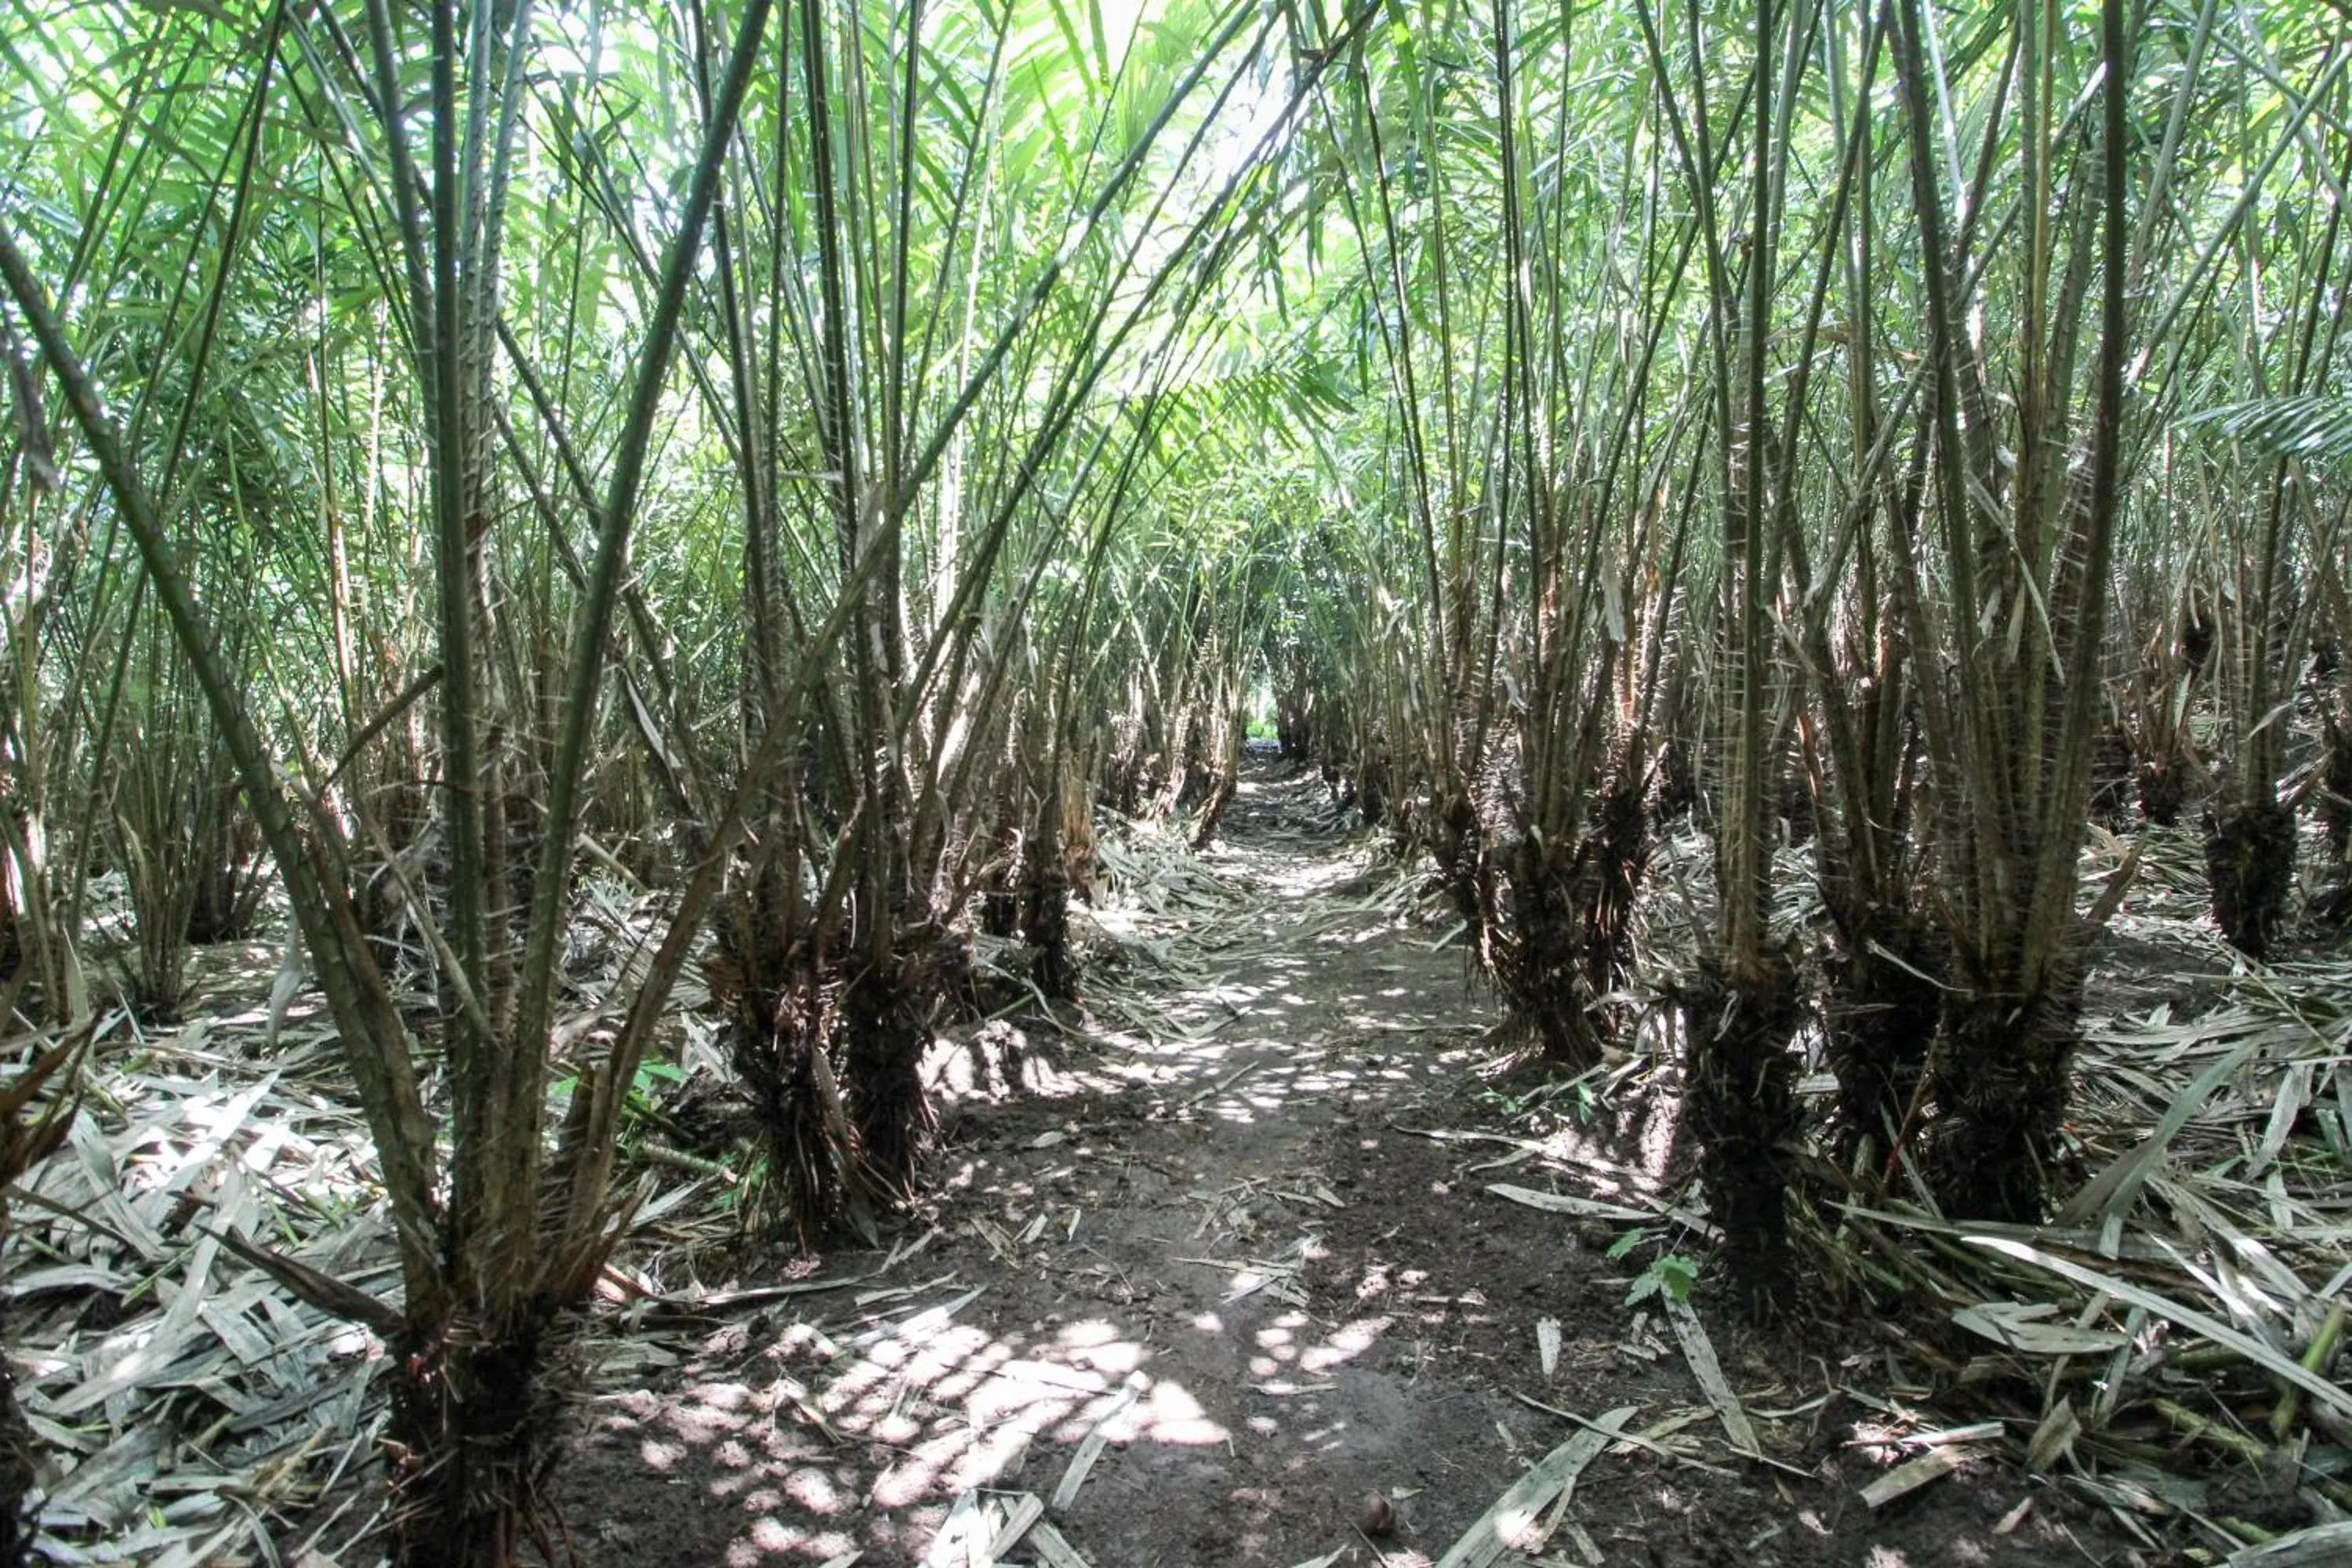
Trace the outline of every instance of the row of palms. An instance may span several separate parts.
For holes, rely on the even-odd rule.
[[[2079,868],[2095,792],[2138,780],[2159,817],[2211,763],[2205,840],[2218,923],[2248,955],[2268,953],[2292,919],[2297,799],[2336,813],[2352,688],[2305,679],[2306,656],[2345,634],[2343,501],[2326,484],[2345,447],[2332,395],[2347,123],[2341,25],[2319,11],[2184,6],[1769,3],[1728,10],[1637,0],[1600,13],[1460,12],[1369,63],[1361,92],[1328,94],[1298,154],[1339,190],[1357,272],[1343,284],[1387,396],[1354,430],[1383,455],[1330,553],[1339,574],[1373,585],[1327,611],[1299,682],[1357,793],[1434,859],[1482,962],[1546,1055],[1579,1068],[1625,1028],[1633,910],[1659,811],[1702,804],[1716,847],[1714,928],[1676,984],[1685,1041],[1686,1122],[1737,1284],[1759,1311],[1789,1301],[1788,1196],[1801,1128],[1793,1043],[1811,1024],[1839,1085],[1830,1132],[1852,1181],[1932,1194],[1952,1214],[2028,1220],[2042,1213],[2057,1173],[2087,945],[2131,876],[2085,889]],[[1801,932],[1775,912],[1775,850],[1791,809],[1806,822],[1829,941],[1817,991],[1801,977]]]
[[[1140,26],[998,8],[463,6],[62,12],[16,48],[5,271],[14,382],[11,809],[17,1004],[73,1022],[107,989],[84,963],[85,869],[101,858],[125,865],[139,936],[124,993],[151,1014],[180,1005],[189,913],[167,900],[266,847],[374,1139],[403,1266],[397,1300],[374,1301],[257,1253],[286,1283],[390,1339],[397,1552],[408,1563],[504,1563],[529,1546],[561,1395],[551,1351],[625,1230],[637,1194],[614,1177],[621,1110],[678,977],[700,962],[769,1136],[769,1191],[804,1235],[905,1196],[926,1121],[917,1067],[938,1010],[957,988],[971,903],[993,892],[1066,989],[1063,912],[1115,730],[1106,716],[1144,668],[1157,731],[1232,710],[1233,659],[1193,656],[1202,627],[1243,637],[1247,584],[1179,531],[1190,481],[1168,479],[1166,437],[1215,395],[1214,321],[1235,250],[1280,213],[1259,172],[1284,118],[1265,84],[1280,33],[1255,6],[1173,7]],[[584,854],[664,885],[666,922],[620,990],[584,993],[563,962]],[[1201,765],[1179,745],[1128,759],[1152,780]],[[1238,95],[1265,121],[1236,132]],[[574,1080],[551,1123],[550,1081]]]

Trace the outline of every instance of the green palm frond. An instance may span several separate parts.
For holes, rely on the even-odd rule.
[[[2310,394],[2252,399],[2200,410],[2182,416],[2176,424],[2184,428],[2208,426],[2267,456],[2310,458],[2339,457],[2352,452],[2352,399],[2339,395]]]

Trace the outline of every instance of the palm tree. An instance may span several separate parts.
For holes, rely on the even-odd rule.
[[[465,16],[444,0],[421,42],[407,39],[386,7],[368,12],[364,59],[345,39],[300,37],[310,70],[298,97],[333,104],[352,157],[384,182],[373,203],[347,184],[355,217],[388,231],[386,263],[404,286],[389,301],[416,380],[435,590],[441,821],[447,863],[439,910],[417,912],[433,942],[451,1133],[446,1173],[415,1043],[353,902],[354,845],[326,803],[292,788],[274,762],[250,691],[235,677],[173,529],[173,478],[128,444],[15,233],[0,233],[0,271],[68,405],[251,803],[338,1030],[377,1146],[399,1239],[404,1298],[395,1308],[255,1249],[252,1253],[291,1288],[383,1331],[398,1348],[393,1400],[397,1555],[407,1563],[505,1563],[534,1528],[556,1391],[543,1378],[566,1315],[584,1305],[629,1207],[607,1194],[618,1106],[711,888],[732,826],[725,820],[604,1061],[591,1065],[554,1139],[543,1138],[553,992],[590,731],[604,686],[605,649],[680,313],[768,16],[767,0],[750,0],[702,132],[597,512],[593,556],[575,612],[528,917],[518,942],[504,914],[523,885],[502,830],[514,758],[500,743],[502,727],[525,718],[503,708],[492,638],[494,359],[504,244],[535,47],[530,6]],[[216,300],[235,279],[242,226],[233,221],[207,283]],[[289,14],[278,11],[252,101],[265,101]]]
[[[1938,882],[1951,932],[1951,980],[1929,1087],[1938,1109],[1931,1173],[1948,1211],[1975,1216],[2032,1220],[2042,1211],[2057,1153],[2077,1028],[2086,929],[2074,910],[2092,743],[2100,720],[2107,574],[2123,496],[2130,55],[2120,3],[2102,6],[2097,176],[2070,183],[2062,206],[2050,153],[2057,138],[2056,9],[2031,4],[2017,11],[2015,66],[2025,224],[2017,257],[2016,414],[1998,443],[1986,366],[1964,324],[1967,282],[1981,265],[1968,246],[1982,224],[1950,225],[1923,17],[1916,0],[1897,6],[1895,57],[1903,95],[1927,331],[1933,537],[1909,538],[1896,556],[1912,647],[1941,656],[1920,687],[1921,722],[1937,783]],[[2087,465],[2070,465],[2079,300],[2097,307]],[[1920,567],[1931,556],[1939,566],[1945,603],[1932,605]]]

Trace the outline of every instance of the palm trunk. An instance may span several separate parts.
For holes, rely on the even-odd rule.
[[[1801,1016],[1795,968],[1784,954],[1768,952],[1736,969],[1722,953],[1709,952],[1680,999],[1686,1038],[1685,1134],[1695,1144],[1710,1214],[1724,1231],[1723,1258],[1730,1289],[1750,1318],[1768,1319],[1787,1309],[1793,1294],[1794,1268],[1788,1240],[1787,1192],[1797,1126],[1795,1061],[1789,1048]]]
[[[2070,1073],[2079,1035],[2084,966],[2074,939],[2044,966],[2035,990],[2007,994],[1965,965],[1958,971],[1959,987],[1948,994],[1933,1088],[1942,1118],[1927,1163],[1931,1184],[1947,1215],[2026,1224],[2040,1223],[2055,1176],[2060,1140],[2071,1097]]]
[[[1717,379],[1714,449],[1722,515],[1721,643],[1724,680],[1714,752],[1719,794],[1715,857],[1718,904],[1714,939],[1680,998],[1685,1035],[1685,1123],[1709,1205],[1725,1233],[1724,1255],[1731,1289],[1752,1318],[1772,1317],[1790,1304],[1794,1281],[1785,1204],[1796,1121],[1792,1039],[1801,1014],[1793,960],[1769,930],[1770,841],[1767,830],[1767,778],[1777,773],[1769,719],[1774,703],[1766,617],[1777,571],[1765,540],[1774,516],[1774,479],[1765,399],[1775,251],[1779,227],[1775,76],[1783,70],[1792,91],[1803,65],[1792,27],[1785,65],[1780,48],[1786,16],[1768,0],[1757,13],[1755,57],[1748,89],[1750,179],[1744,277],[1736,277],[1718,222],[1715,183],[1699,173],[1715,167],[1696,12],[1691,14],[1695,86],[1688,123],[1669,93],[1666,110],[1698,213],[1712,301],[1710,342]],[[1664,58],[1646,7],[1640,13],[1654,73],[1666,85]]]
[[[2230,801],[2208,815],[2203,855],[2215,921],[2230,943],[2257,961],[2269,956],[2284,925],[2294,882],[2297,835],[2294,810],[2275,798]]]
[[[1929,1089],[1938,1113],[1926,1163],[1948,1214],[2021,1221],[2038,1219],[2057,1169],[2078,1028],[2086,932],[2074,911],[2094,743],[2102,712],[2105,616],[2123,468],[2129,59],[2121,0],[2102,5],[2102,120],[2096,205],[2078,206],[2066,277],[2043,314],[2053,231],[2037,205],[2024,259],[2023,377],[2009,542],[1984,526],[1974,495],[2003,489],[1983,368],[1961,323],[1956,279],[1968,245],[1948,246],[1918,0],[1901,0],[1897,42],[1931,337],[1930,398],[1953,677],[1923,669],[1920,710],[1942,806],[1944,899],[1953,933],[1950,983]],[[2055,14],[2037,4],[2020,11],[2027,190],[2047,191],[2047,118],[2057,99],[2041,53]],[[2063,473],[2064,420],[2082,301],[2099,307],[2088,485]],[[1917,536],[1907,531],[1897,555],[1898,590],[1915,648],[1937,647],[1924,601]],[[2047,606],[2046,620],[2027,638],[2000,638],[1989,627],[2030,594]]]
[[[525,1562],[525,1545],[538,1546],[547,1561],[556,1560],[546,1532],[542,1486],[560,1452],[564,1400],[548,1352],[551,1312],[529,1309],[500,1322],[459,1317],[415,1325],[395,1343],[386,1437],[393,1489],[398,1501],[392,1516],[393,1559],[405,1568],[436,1564],[509,1568]]]

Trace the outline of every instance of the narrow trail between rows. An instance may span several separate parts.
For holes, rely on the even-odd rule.
[[[2016,1477],[1960,1477],[1881,1515],[1855,1496],[1872,1471],[1843,1444],[1859,1412],[1838,1393],[1882,1354],[1864,1327],[1751,1342],[1700,1302],[1729,1377],[1762,1425],[1768,1462],[1736,1459],[1664,1318],[1632,1307],[1607,1214],[1664,1206],[1654,1178],[1622,1161],[1642,1142],[1648,1101],[1530,1137],[1523,1100],[1538,1080],[1504,1074],[1493,1009],[1404,879],[1343,824],[1314,775],[1254,760],[1213,843],[1198,854],[1105,846],[1114,875],[1148,874],[1091,917],[1084,1035],[1003,1022],[950,1031],[929,1066],[943,1112],[930,1198],[884,1250],[839,1252],[754,1311],[716,1315],[608,1372],[555,1491],[584,1559],[597,1564],[1089,1564],[1094,1568],[1455,1563],[1447,1551],[1529,1466],[1605,1411],[1631,1405],[1652,1444],[1595,1459],[1537,1548],[1540,1563],[1807,1565],[2127,1562],[2072,1528],[2061,1497],[1997,1533],[2025,1487]],[[1596,1199],[1604,1218],[1529,1211],[1487,1191],[1496,1182]],[[1045,1513],[1000,1559],[987,1551],[1027,1493]]]

